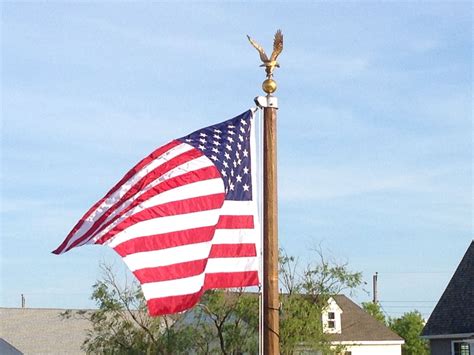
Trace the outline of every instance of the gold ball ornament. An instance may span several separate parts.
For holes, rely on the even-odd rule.
[[[276,91],[277,87],[277,86],[276,82],[272,79],[267,79],[262,83],[262,87],[263,91],[267,93],[267,94],[271,94]]]

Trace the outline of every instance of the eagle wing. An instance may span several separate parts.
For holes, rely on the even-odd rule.
[[[273,48],[273,52],[271,56],[270,61],[275,61],[277,58],[281,53],[283,49],[283,36],[281,30],[278,30],[275,35],[274,40]]]
[[[268,62],[268,58],[263,48],[248,35],[247,34],[248,39],[254,48],[256,48],[260,55],[260,59],[261,59],[263,63]]]

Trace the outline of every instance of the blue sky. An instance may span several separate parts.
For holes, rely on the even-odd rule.
[[[20,306],[20,293],[25,294],[29,307],[93,307],[89,298],[92,283],[100,276],[99,262],[113,263],[125,274],[119,258],[109,248],[93,246],[81,247],[59,257],[49,253],[61,242],[76,222],[131,166],[161,144],[199,128],[233,117],[251,107],[264,77],[256,52],[244,36],[249,33],[269,50],[275,29],[282,28],[286,43],[276,75],[279,103],[279,201],[280,245],[306,263],[312,260],[311,248],[320,244],[337,260],[348,263],[352,269],[363,272],[369,291],[372,274],[379,271],[379,296],[387,313],[394,316],[417,307],[425,315],[429,315],[472,239],[472,4],[468,2],[389,2],[211,3],[180,2],[176,3],[109,2],[93,3],[24,3],[2,2],[2,112],[1,285],[0,306]],[[354,297],[358,301],[367,301],[372,296],[360,290]]]

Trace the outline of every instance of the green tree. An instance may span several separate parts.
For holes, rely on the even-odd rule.
[[[389,327],[404,339],[405,343],[402,347],[402,355],[425,355],[429,354],[429,349],[428,342],[425,340],[420,338],[421,333],[425,323],[421,314],[417,310],[406,313],[401,318],[389,318]]]
[[[205,346],[201,347],[201,352],[227,354],[258,353],[258,328],[259,324],[258,313],[258,294],[244,292],[244,289],[232,290],[210,290],[205,293],[200,302],[195,309],[194,314],[195,322],[198,335],[201,339],[198,341]]]
[[[362,306],[364,310],[376,319],[381,322],[385,325],[388,325],[387,320],[384,313],[383,312],[379,303],[377,302],[362,302]]]
[[[280,342],[281,352],[285,354],[292,354],[302,350],[320,351],[325,354],[339,353],[343,348],[331,346],[329,335],[324,333],[322,322],[322,314],[327,306],[328,299],[344,291],[351,293],[362,284],[362,273],[350,271],[347,263],[341,263],[332,258],[327,258],[320,247],[314,250],[314,262],[308,265],[300,272],[298,259],[287,255],[284,251],[280,251],[280,283],[284,289],[281,298],[282,306],[280,320]]]

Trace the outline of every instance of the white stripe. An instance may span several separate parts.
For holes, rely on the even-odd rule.
[[[252,243],[254,244],[258,242],[259,234],[255,229],[217,229],[214,236],[213,240],[213,244],[244,244]]]
[[[180,279],[157,282],[149,283],[142,284],[142,290],[146,299],[161,298],[161,297],[176,296],[191,294],[195,293],[200,291],[203,286],[204,282],[205,275],[203,274],[194,276]]]
[[[212,244],[211,242],[206,242],[202,243],[198,243],[159,250],[140,252],[123,257],[123,259],[132,272],[140,269],[165,266],[186,262],[205,259],[209,257]]]
[[[154,196],[148,200],[143,202],[118,218],[112,223],[98,233],[94,235],[93,242],[97,241],[117,225],[127,218],[148,208],[174,201],[203,196],[203,192],[206,195],[224,193],[224,185],[221,178],[205,180],[175,188]]]
[[[257,271],[259,266],[259,260],[257,256],[253,257],[245,257],[223,258],[209,258],[206,268],[206,273],[211,273],[234,272],[253,271]]]
[[[64,250],[67,250],[72,243],[79,238],[80,238],[87,232],[97,219],[101,217],[105,212],[125,195],[136,183],[138,181],[150,172],[173,158],[187,151],[194,149],[193,147],[187,144],[181,144],[165,152],[133,175],[131,178],[121,185],[119,189],[101,203],[89,216],[83,223],[70,240]]]
[[[256,210],[256,203],[253,201],[238,201],[226,200],[223,206],[221,211],[221,215],[253,215]]]
[[[216,225],[219,218],[219,209],[210,210],[180,215],[162,217],[143,221],[133,225],[117,234],[111,239],[104,243],[112,248],[126,241],[139,237],[157,234],[162,234],[182,230]]]

